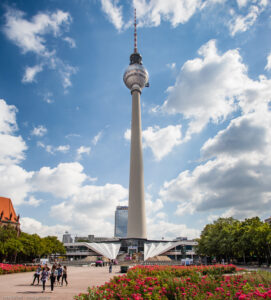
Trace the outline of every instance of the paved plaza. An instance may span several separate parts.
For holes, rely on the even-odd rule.
[[[101,285],[106,282],[115,275],[120,275],[120,266],[113,266],[113,270],[110,275],[108,271],[108,267],[68,267],[68,287],[64,283],[63,287],[56,285],[52,294],[50,291],[49,281],[46,282],[46,288],[45,293],[42,293],[42,285],[31,286],[34,272],[19,273],[4,275],[0,275],[0,300],[44,300],[63,299],[68,300],[73,299],[73,296],[86,291],[89,286],[94,286]]]

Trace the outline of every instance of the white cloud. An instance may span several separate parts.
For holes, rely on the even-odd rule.
[[[32,234],[38,233],[41,237],[44,237],[49,235],[52,236],[56,236],[61,240],[62,240],[62,236],[65,231],[70,231],[71,227],[68,225],[61,225],[57,224],[51,226],[45,225],[35,219],[27,217],[24,217],[20,219],[21,227],[22,231]]]
[[[79,191],[83,183],[88,177],[83,171],[83,166],[76,162],[71,163],[60,163],[57,167],[53,168],[47,167],[43,167],[37,172],[33,176],[32,182],[34,190],[50,193],[60,198],[65,198],[70,197],[75,194]]]
[[[45,151],[51,154],[55,154],[56,152],[67,153],[70,149],[70,145],[61,145],[57,147],[53,147],[52,145],[46,145],[43,143],[39,141],[37,142],[37,146],[45,149]]]
[[[82,155],[85,154],[89,155],[91,150],[91,147],[80,146],[77,150],[77,160],[78,160],[82,159]]]
[[[23,78],[22,82],[27,83],[35,81],[36,74],[42,71],[45,66],[53,70],[57,70],[62,80],[62,84],[66,93],[68,87],[72,85],[71,80],[71,76],[77,72],[77,68],[63,62],[56,54],[56,48],[54,43],[50,43],[45,37],[52,34],[55,38],[59,38],[64,30],[68,29],[72,19],[69,13],[58,10],[54,12],[40,13],[34,15],[30,21],[25,18],[25,14],[19,10],[8,8],[5,16],[6,22],[3,30],[6,36],[21,49],[23,53],[31,52],[35,53],[41,62],[37,65],[33,67],[27,67]],[[64,40],[69,43],[71,47],[75,46],[75,42],[70,38],[65,36]]]
[[[239,32],[244,32],[248,30],[256,21],[260,13],[260,10],[258,6],[254,5],[252,5],[247,15],[245,16],[239,15],[234,18],[229,25],[230,32],[232,36],[236,36],[234,35]]]
[[[267,65],[265,67],[266,70],[271,70],[271,51],[267,58]]]
[[[226,119],[236,108],[236,99],[240,99],[240,95],[244,90],[244,88],[249,86],[251,82],[247,76],[247,68],[242,62],[242,58],[237,50],[230,50],[220,55],[217,50],[215,41],[211,40],[200,48],[198,52],[202,58],[197,58],[187,61],[182,67],[174,85],[168,88],[168,97],[161,109],[169,113],[181,113],[185,118],[189,120],[189,127],[185,139],[189,139],[192,133],[200,132],[210,120],[216,124]]]
[[[40,125],[36,127],[35,126],[31,133],[33,135],[41,137],[45,135],[47,132],[46,126],[45,128],[43,125]]]
[[[31,186],[30,182],[33,172],[28,172],[19,166],[15,165],[0,165],[0,178],[1,176],[0,185],[1,196],[11,198],[14,205],[18,205],[23,203],[28,194],[31,190]]]
[[[25,83],[30,83],[36,80],[35,79],[35,78],[37,74],[43,70],[43,66],[40,64],[41,65],[36,65],[33,67],[26,67],[24,76],[23,77],[22,82]]]
[[[165,156],[169,154],[175,146],[180,144],[182,142],[182,138],[181,125],[172,126],[174,125],[170,125],[164,128],[160,128],[159,126],[149,127],[145,130],[144,129],[142,133],[143,143],[143,147],[150,147],[156,160],[161,160]],[[131,130],[127,129],[124,134],[124,138],[127,140],[131,140]]]
[[[32,196],[28,198],[30,199],[29,200],[24,202],[24,204],[31,206],[37,207],[44,201],[41,199],[36,199],[36,198]]]
[[[133,0],[133,6],[136,7],[139,21],[139,25],[150,26],[159,26],[162,19],[171,23],[173,27],[176,27],[177,25],[186,23],[196,11],[200,8],[201,0],[170,0],[166,1],[160,0],[152,0],[148,1],[144,0]]]
[[[3,99],[0,99],[0,133],[4,134],[8,134],[13,133],[16,129],[17,131],[16,115],[17,109],[16,107],[12,105],[8,105]]]
[[[14,163],[16,164],[22,161],[25,157],[24,152],[27,148],[26,144],[23,140],[21,136],[16,136],[0,134],[0,146],[1,144],[0,151],[0,164],[9,164]]]
[[[120,185],[107,183],[104,186],[88,185],[83,186],[76,194],[67,201],[61,203],[51,207],[51,217],[57,217],[59,211],[65,211],[65,214],[62,219],[64,223],[70,224],[75,232],[79,232],[82,234],[90,234],[90,227],[92,233],[103,236],[113,236],[113,226],[112,226],[115,208],[119,203],[123,204],[128,195],[128,191]]]
[[[175,125],[177,126],[170,125],[164,128],[161,128],[158,126],[153,127],[149,127],[145,130],[142,132],[143,140],[143,145],[146,147],[150,147],[155,157],[158,161],[171,152],[174,146],[179,145],[182,141],[181,125]]]
[[[101,0],[102,8],[102,9],[108,17],[110,21],[116,28],[116,29],[121,30],[123,25],[122,11],[122,7],[120,6],[118,6],[118,1],[110,0]]]
[[[1,143],[0,152],[0,164],[4,165],[15,164],[21,162],[24,158],[24,152],[27,148],[27,147],[21,136],[15,136],[14,133],[17,129],[16,114],[17,110],[15,106],[9,105],[2,99],[0,99],[0,145]]]
[[[102,137],[103,131],[101,131],[99,132],[98,133],[93,139],[92,142],[95,146],[101,138]]]
[[[45,40],[44,35],[52,32],[56,36],[61,33],[61,28],[63,25],[67,25],[71,22],[71,18],[69,14],[58,9],[55,13],[38,13],[37,15],[33,16],[31,21],[24,19],[25,15],[22,11],[14,9],[8,8],[8,9],[5,15],[6,23],[3,30],[7,37],[22,49],[23,53],[30,52],[36,53],[40,55],[49,56],[50,54],[45,45]]]
[[[63,40],[68,43],[68,44],[70,47],[71,48],[76,48],[76,45],[75,40],[69,37],[64,37]]]
[[[63,63],[60,59],[57,59],[57,68],[59,72],[62,79],[62,83],[63,87],[65,90],[69,87],[72,86],[71,79],[71,77],[72,75],[77,73],[78,69],[77,67],[74,67],[68,64]]]
[[[239,8],[245,7],[247,5],[248,1],[249,0],[237,0],[237,1]]]
[[[198,238],[200,235],[200,230],[191,228],[189,228],[184,224],[175,224],[171,222],[166,221],[162,219],[159,220],[155,219],[148,219],[147,224],[148,231],[147,234],[149,239],[173,239],[180,236],[184,237],[188,237],[189,239]]]
[[[221,130],[213,139],[209,139],[203,146],[201,150],[203,159],[213,158],[193,169],[195,170],[181,172],[177,177],[169,182],[165,182],[163,187],[160,191],[160,196],[163,201],[169,200],[177,203],[176,215],[181,215],[189,213],[227,209],[227,217],[230,213],[234,216],[240,218],[249,217],[257,215],[261,216],[263,212],[269,209],[271,204],[271,189],[270,185],[271,175],[271,160],[270,156],[271,144],[271,113],[267,105],[256,104],[255,109],[231,121],[225,130]]]
[[[69,151],[70,147],[69,145],[61,145],[59,146],[54,150],[60,152],[65,153]]]

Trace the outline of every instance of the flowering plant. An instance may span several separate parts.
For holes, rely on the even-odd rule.
[[[150,299],[183,299],[187,300],[220,299],[264,299],[271,298],[271,274],[253,273],[248,273],[236,274],[236,272],[241,270],[232,265],[227,266],[219,265],[214,266],[189,267],[175,266],[138,266],[133,268],[128,271],[127,275],[120,276],[116,276],[102,286],[98,287],[89,288],[87,294],[80,294],[74,298],[78,300],[101,299],[139,300]]]
[[[36,266],[27,266],[19,264],[14,265],[8,264],[0,263],[0,274],[7,274],[23,272],[30,272],[35,270],[36,268]]]

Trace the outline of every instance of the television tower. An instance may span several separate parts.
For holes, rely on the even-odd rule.
[[[132,98],[132,113],[131,136],[130,161],[130,171],[129,192],[128,221],[127,238],[147,239],[146,226],[145,201],[144,198],[144,186],[143,163],[142,143],[141,122],[141,116],[140,97],[142,90],[145,86],[149,86],[148,82],[149,76],[147,71],[142,64],[142,58],[137,49],[136,13],[136,8],[134,11],[134,51],[130,56],[130,64],[126,70],[123,77],[124,82],[127,88],[131,90]]]

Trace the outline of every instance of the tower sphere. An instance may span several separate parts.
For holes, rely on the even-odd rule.
[[[141,93],[141,91],[146,85],[148,83],[149,75],[147,71],[142,64],[136,63],[134,63],[129,65],[124,74],[123,78],[124,82],[128,89],[132,90],[131,91],[135,90],[139,90]]]

